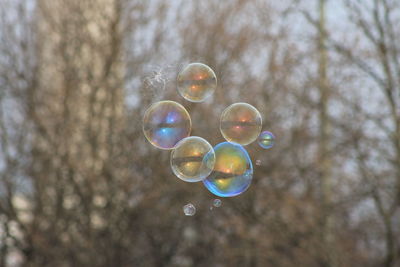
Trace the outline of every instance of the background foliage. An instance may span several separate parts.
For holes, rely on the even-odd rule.
[[[291,1],[245,0],[218,1],[60,0],[0,0],[0,266],[400,266],[400,2],[396,0]],[[187,184],[174,177],[169,167],[169,153],[155,149],[143,138],[141,121],[143,113],[150,104],[161,99],[175,100],[184,104],[191,114],[193,125],[192,134],[204,137],[213,145],[223,141],[219,128],[219,116],[224,108],[235,102],[247,102],[257,107],[262,114],[265,128],[277,134],[278,144],[268,152],[253,144],[247,147],[254,163],[259,159],[252,185],[246,194],[223,200],[221,209],[208,210],[214,198],[201,184]],[[220,84],[213,98],[201,104],[188,103],[177,95],[175,78],[181,66],[190,62],[203,62],[215,70]],[[197,214],[192,217],[183,217],[182,208],[189,201],[197,206]]]

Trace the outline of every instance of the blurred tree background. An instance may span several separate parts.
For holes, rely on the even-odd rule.
[[[396,0],[285,0],[281,1],[263,0],[198,1],[188,0],[0,0],[0,266],[338,266],[400,266],[400,2]],[[273,149],[266,151],[254,144],[247,146],[255,168],[254,179],[248,191],[234,198],[222,199],[222,208],[210,210],[214,197],[200,183],[188,184],[174,177],[169,165],[169,153],[152,147],[142,134],[142,116],[149,104],[162,99],[177,100],[189,110],[193,124],[192,134],[204,137],[213,145],[223,141],[219,128],[219,117],[223,109],[234,102],[249,102],[262,113],[264,128],[276,133],[277,143]],[[214,97],[200,104],[187,102],[176,94],[176,76],[182,66],[190,62],[202,62],[213,68],[220,82]],[[194,217],[185,217],[181,208],[191,201],[198,210]]]

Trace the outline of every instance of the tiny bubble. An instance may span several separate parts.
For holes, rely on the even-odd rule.
[[[186,216],[192,216],[196,213],[196,209],[194,205],[190,203],[188,204],[183,207],[183,211]]]
[[[222,201],[219,199],[214,199],[213,204],[214,207],[220,207],[222,205]]]

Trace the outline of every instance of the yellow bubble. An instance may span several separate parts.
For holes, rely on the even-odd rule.
[[[204,64],[200,63],[191,63],[186,66],[179,74],[177,78],[178,91],[181,96],[187,100],[193,102],[201,102],[212,95],[216,89],[217,85],[217,79],[215,74],[213,70],[208,66]]]
[[[249,104],[245,103],[235,103],[230,106],[224,110],[221,116],[220,123],[220,129],[223,136],[226,140],[230,142],[234,142],[243,145],[247,145],[255,141],[258,137],[261,131],[262,125],[262,119],[260,114],[256,108]]]
[[[228,142],[223,142],[214,147],[215,156],[216,158],[213,171],[203,182],[207,189],[214,194],[221,197],[229,197],[236,196],[247,190],[251,183],[253,175],[253,168],[251,160],[246,150],[241,145]]]

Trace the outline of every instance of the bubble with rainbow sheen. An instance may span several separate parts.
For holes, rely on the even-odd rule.
[[[188,182],[197,182],[202,180],[206,178],[212,171],[214,167],[215,161],[215,154],[212,146],[204,139],[200,137],[195,136],[191,136],[183,139],[176,145],[174,150],[172,150],[171,155],[171,159],[170,161],[172,170],[175,175],[182,180]]]
[[[191,102],[202,102],[213,94],[217,87],[217,79],[215,74],[213,70],[208,66],[204,64],[200,63],[192,63],[185,66],[182,70],[178,75],[177,80],[177,89],[180,95],[187,100]]]
[[[243,145],[247,145],[255,141],[258,137],[261,131],[262,125],[262,120],[261,116],[259,112],[256,108],[249,104],[245,103],[235,103],[226,108],[223,112],[220,119],[220,130],[223,136],[226,140],[230,142],[234,142]]]
[[[190,116],[186,109],[179,103],[172,101],[161,101],[151,105],[145,112],[143,120],[143,131],[146,138],[151,144],[158,148],[168,150],[173,149],[180,140],[189,136],[191,131],[191,121]]]
[[[239,144],[227,142],[223,142],[214,147],[214,150],[216,157],[214,168],[212,172],[203,182],[206,188],[215,195],[222,197],[232,197],[241,194],[249,188],[253,177],[253,166],[249,155],[245,148]]]
[[[275,138],[274,134],[268,131],[264,131],[259,135],[258,139],[258,143],[260,146],[261,147],[265,149],[269,149],[273,147],[275,143]]]

